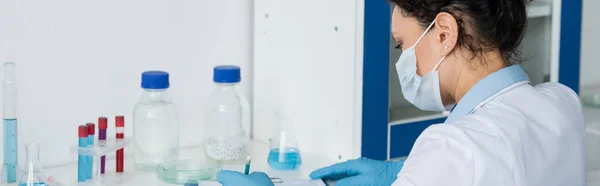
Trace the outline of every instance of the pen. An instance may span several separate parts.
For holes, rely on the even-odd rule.
[[[246,161],[244,174],[248,175],[249,173],[250,168],[251,158],[250,156],[247,156]]]

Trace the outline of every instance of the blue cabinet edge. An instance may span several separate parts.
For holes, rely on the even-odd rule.
[[[362,143],[361,156],[384,161],[387,157],[388,114],[389,84],[389,63],[390,49],[389,45],[390,35],[390,20],[391,10],[389,2],[385,0],[365,0],[364,19],[363,85],[362,116]]]
[[[561,13],[560,43],[559,62],[559,82],[573,89],[575,92],[579,93],[580,84],[581,52],[582,12],[582,0],[562,0]]]

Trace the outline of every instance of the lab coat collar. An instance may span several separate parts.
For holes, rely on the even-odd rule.
[[[520,65],[511,65],[489,75],[484,78],[477,83],[469,90],[452,110],[445,123],[449,123],[454,121],[475,111],[476,108],[489,98],[499,93],[503,90],[510,87],[515,84],[522,82],[526,82],[529,83],[529,78],[525,71],[521,67]]]

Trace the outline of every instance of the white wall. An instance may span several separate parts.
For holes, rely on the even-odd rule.
[[[76,160],[69,152],[69,147],[77,142],[77,126],[89,122],[96,122],[98,116],[109,116],[109,126],[114,127],[114,116],[120,114],[126,115],[126,134],[131,134],[131,115],[133,107],[140,93],[140,72],[155,69],[165,70],[171,73],[171,94],[180,109],[181,146],[199,145],[203,131],[202,104],[212,89],[212,66],[219,64],[236,64],[242,66],[242,91],[250,98],[251,75],[252,0],[206,1],[182,0],[177,1],[163,0],[115,0],[93,1],[63,0],[30,0],[24,1],[0,0],[0,62],[9,61],[17,62],[18,100],[20,162],[24,162],[24,143],[30,141],[41,142],[41,161],[48,165],[58,164]],[[113,137],[114,131],[109,129],[109,136]]]
[[[600,21],[598,20],[600,17],[597,12],[600,7],[600,1],[596,0],[583,0],[583,14],[582,37],[581,60],[581,84],[583,87],[592,86],[596,86],[600,85],[600,73],[598,73],[600,70],[600,57],[598,56],[598,52],[600,49],[600,35],[597,34],[600,33]]]

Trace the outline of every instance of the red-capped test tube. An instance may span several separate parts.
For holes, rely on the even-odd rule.
[[[93,147],[94,145],[95,128],[95,124],[91,123],[87,123],[86,125],[88,129],[88,141],[87,146],[89,147]],[[88,156],[87,158],[88,163],[90,166],[86,168],[88,168],[87,175],[88,179],[92,179],[93,177],[93,156]]]
[[[106,140],[107,124],[107,118],[105,117],[99,117],[98,122],[98,140]],[[105,156],[101,156],[101,162],[100,164],[101,174],[104,174],[105,172]]]
[[[78,157],[78,182],[85,182],[87,179],[87,173],[88,167],[87,160],[87,156],[79,154]],[[78,135],[79,139],[78,143],[78,147],[87,147],[88,130],[87,126],[81,125],[78,128]]]
[[[124,139],[124,116],[117,116],[115,117],[116,133],[116,138],[119,139]],[[116,172],[124,172],[124,148],[117,150],[116,157]]]

